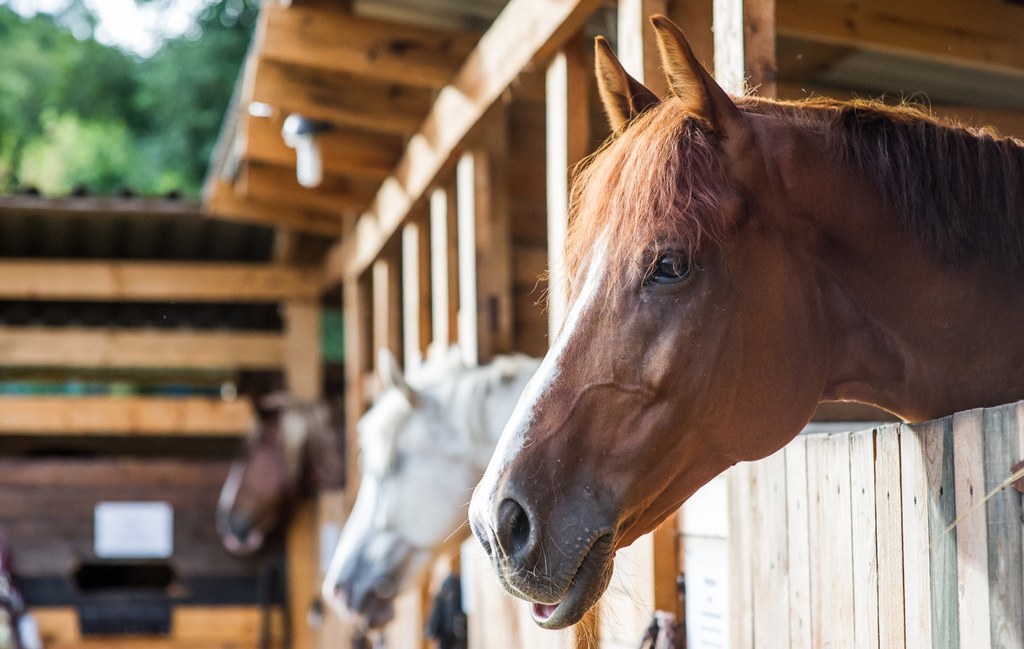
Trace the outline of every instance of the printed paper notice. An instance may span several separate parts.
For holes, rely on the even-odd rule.
[[[160,559],[172,557],[173,549],[173,509],[168,502],[101,502],[96,505],[94,513],[94,548],[96,557],[110,559]]]

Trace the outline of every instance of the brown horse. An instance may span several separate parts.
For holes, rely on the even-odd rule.
[[[234,554],[247,555],[260,549],[268,534],[284,521],[289,507],[301,496],[323,488],[341,488],[344,484],[344,438],[340,425],[341,418],[324,403],[304,403],[296,401],[281,392],[257,400],[257,420],[246,442],[246,458],[233,464],[221,492],[216,515],[216,523],[225,548]]]
[[[672,96],[662,100],[627,75],[602,39],[597,42],[597,72],[601,93],[615,133],[581,174],[575,186],[567,258],[572,300],[566,322],[520,402],[472,499],[471,522],[507,591],[533,602],[534,619],[551,629],[573,624],[595,603],[609,582],[614,552],[653,528],[711,478],[739,461],[763,458],[785,445],[803,428],[821,401],[858,401],[882,407],[909,421],[1024,398],[1024,143],[938,121],[915,108],[866,102],[788,102],[729,97],[699,64],[677,27],[660,16],[653,19]]]

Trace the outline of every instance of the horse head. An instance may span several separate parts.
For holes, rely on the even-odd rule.
[[[360,484],[355,505],[345,524],[324,583],[323,599],[338,611],[356,616],[366,627],[379,628],[392,618],[394,596],[421,576],[432,557],[448,548],[453,551],[468,532],[465,523],[469,495],[486,466],[497,438],[537,361],[520,357],[505,357],[486,367],[470,369],[451,357],[438,361],[432,358],[414,377],[407,379],[390,353],[382,349],[377,365],[383,389],[378,399],[358,424],[361,467]]]
[[[471,523],[508,592],[532,602],[535,622],[554,629],[576,623],[601,595],[610,581],[614,552],[653,528],[701,486],[735,462],[767,455],[794,437],[813,414],[825,384],[825,332],[816,290],[787,230],[801,225],[776,220],[769,155],[786,161],[792,145],[772,137],[771,126],[743,112],[700,65],[676,26],[661,17],[654,20],[671,96],[661,101],[627,74],[601,38],[596,47],[597,78],[614,134],[576,179],[572,204],[573,216],[565,260],[570,282],[570,307],[565,322],[507,426],[471,504]]]
[[[335,418],[324,403],[299,403],[284,393],[275,393],[257,400],[255,423],[246,440],[244,458],[233,463],[221,492],[216,513],[216,524],[224,545],[230,552],[240,555],[252,554],[261,548],[266,537],[284,521],[289,507],[296,499],[321,487],[340,487],[344,479],[343,437],[332,422]]]

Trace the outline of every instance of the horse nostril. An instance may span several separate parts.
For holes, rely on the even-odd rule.
[[[252,526],[247,517],[235,515],[231,515],[228,520],[228,526],[230,531],[238,540],[243,541],[247,538],[252,528]]]
[[[496,540],[500,548],[510,557],[518,554],[529,545],[530,531],[530,525],[529,516],[525,509],[515,500],[507,498],[499,505],[496,535]]]

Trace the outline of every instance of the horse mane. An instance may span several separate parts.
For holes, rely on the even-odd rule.
[[[866,176],[879,190],[900,216],[908,234],[941,262],[959,266],[981,258],[998,267],[1024,266],[1024,141],[1011,137],[1001,137],[993,128],[972,128],[956,121],[937,117],[925,107],[905,101],[894,105],[863,99],[841,101],[819,97],[801,101],[775,101],[753,98],[739,99],[739,106],[745,111],[784,117],[795,123],[825,133],[827,147]]]
[[[865,175],[899,214],[909,235],[941,262],[958,265],[982,258],[998,266],[1024,266],[1024,143],[1014,138],[998,136],[993,129],[976,129],[936,117],[922,107],[904,102],[894,106],[871,100],[840,101],[822,98],[798,101],[781,101],[752,97],[734,98],[741,111],[785,119],[794,125],[825,134],[827,149]],[[622,133],[608,141],[582,164],[573,187],[564,270],[572,282],[580,275],[582,261],[589,256],[595,237],[603,236],[607,254],[613,259],[634,258],[639,243],[653,241],[654,251],[636,260],[639,274],[656,257],[659,247],[669,244],[692,255],[704,244],[722,241],[730,232],[720,209],[728,188],[714,138],[704,133],[677,98],[668,98],[632,121]]]

